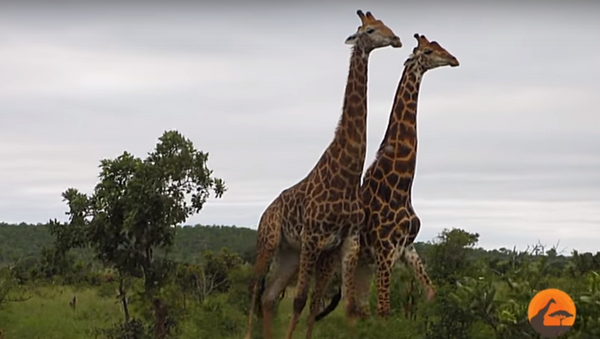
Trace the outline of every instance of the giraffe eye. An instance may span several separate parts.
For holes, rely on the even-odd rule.
[[[367,34],[371,34],[376,30],[372,28],[368,28],[366,31]]]
[[[429,49],[428,49],[424,51],[424,54],[428,55],[432,53],[433,51]]]

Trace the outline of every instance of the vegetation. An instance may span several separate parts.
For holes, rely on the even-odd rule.
[[[197,263],[201,261],[203,251],[219,251],[223,246],[243,256],[245,260],[252,261],[253,259],[256,234],[256,230],[248,228],[219,225],[186,225],[175,227],[174,243],[169,254],[170,258],[176,261],[188,263]],[[0,266],[29,259],[34,261],[42,253],[43,249],[53,246],[53,239],[47,224],[30,225],[23,223],[15,225],[0,222]],[[85,260],[91,258],[89,252],[74,250],[73,255],[78,260]]]
[[[226,192],[225,183],[214,176],[207,166],[208,154],[195,149],[192,143],[175,131],[163,133],[152,153],[142,160],[126,152],[113,160],[101,160],[99,182],[89,196],[72,187],[63,193],[69,218],[67,222],[52,221],[36,225],[18,225],[0,224],[0,330],[6,339],[21,338],[128,338],[241,338],[245,332],[249,298],[249,285],[256,233],[252,229],[222,226],[182,226],[190,215],[199,213],[211,194],[218,198]],[[600,253],[572,253],[568,257],[538,244],[524,251],[501,249],[488,251],[477,247],[480,235],[456,228],[444,231],[433,241],[416,245],[438,290],[435,302],[425,303],[421,286],[409,270],[403,267],[396,269],[393,280],[392,315],[386,320],[375,317],[359,322],[354,330],[349,329],[341,307],[317,323],[313,338],[421,338],[425,339],[480,338],[539,338],[527,320],[528,303],[538,290],[557,287],[571,295],[577,306],[575,325],[563,338],[600,338]],[[293,294],[290,290],[280,302],[275,330],[282,336],[291,312]],[[564,321],[574,315],[555,311],[551,316]],[[295,338],[304,338],[304,331],[300,325]],[[255,326],[255,338],[261,338],[260,326]],[[374,311],[376,295],[372,293],[371,306]]]

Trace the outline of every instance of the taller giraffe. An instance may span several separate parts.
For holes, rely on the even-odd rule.
[[[372,271],[369,266],[375,260],[377,273],[376,280],[378,295],[378,314],[383,317],[390,314],[390,282],[393,268],[399,259],[411,268],[427,290],[427,299],[431,300],[435,293],[430,280],[414,247],[413,243],[420,229],[420,221],[413,208],[411,199],[413,182],[416,168],[417,140],[417,107],[419,91],[422,77],[426,71],[443,66],[455,67],[459,65],[458,60],[435,41],[429,42],[425,36],[415,34],[418,44],[404,64],[404,69],[397,88],[386,132],[373,163],[366,171],[361,190],[366,215],[365,224],[360,233],[361,247],[359,264],[356,270],[355,282],[362,315],[366,315]],[[321,319],[334,310],[337,305],[333,301],[316,319]],[[319,271],[328,272],[333,271],[334,262],[322,263],[324,267],[318,267]],[[328,284],[324,280],[319,286],[323,288]]]
[[[343,111],[332,142],[306,177],[293,186],[286,189],[267,207],[260,220],[257,238],[257,257],[255,265],[255,276],[252,283],[252,294],[246,339],[250,339],[253,314],[261,279],[265,276],[272,260],[277,251],[274,280],[269,283],[262,296],[263,330],[265,339],[272,339],[272,324],[273,312],[279,295],[285,288],[295,273],[299,270],[297,287],[294,302],[294,312],[286,338],[291,338],[307,299],[310,280],[320,254],[327,251],[339,251],[343,260],[344,289],[353,294],[353,275],[359,248],[358,228],[365,220],[359,193],[360,182],[366,155],[367,85],[368,57],[374,49],[390,46],[400,48],[402,44],[399,38],[385,25],[371,14],[357,10],[362,23],[357,32],[346,39],[346,44],[354,45],[343,103]],[[354,306],[353,300],[347,300],[346,310],[349,317],[353,316]]]

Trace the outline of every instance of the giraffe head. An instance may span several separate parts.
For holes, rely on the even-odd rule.
[[[355,45],[359,41],[364,44],[364,47],[368,50],[390,46],[397,48],[403,47],[400,38],[380,20],[376,19],[371,12],[364,13],[360,10],[357,10],[357,14],[361,20],[362,25],[358,27],[357,32],[349,36],[345,41],[346,44]]]
[[[418,45],[414,48],[412,53],[408,60],[405,63],[405,65],[410,62],[417,61],[426,70],[433,69],[438,67],[449,66],[454,67],[459,66],[459,62],[456,57],[455,57],[435,41],[430,41],[423,35],[415,33],[413,38],[417,39]]]

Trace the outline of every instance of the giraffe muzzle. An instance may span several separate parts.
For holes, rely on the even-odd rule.
[[[394,48],[401,48],[403,45],[399,37],[397,36],[395,36],[392,41],[391,46]]]

